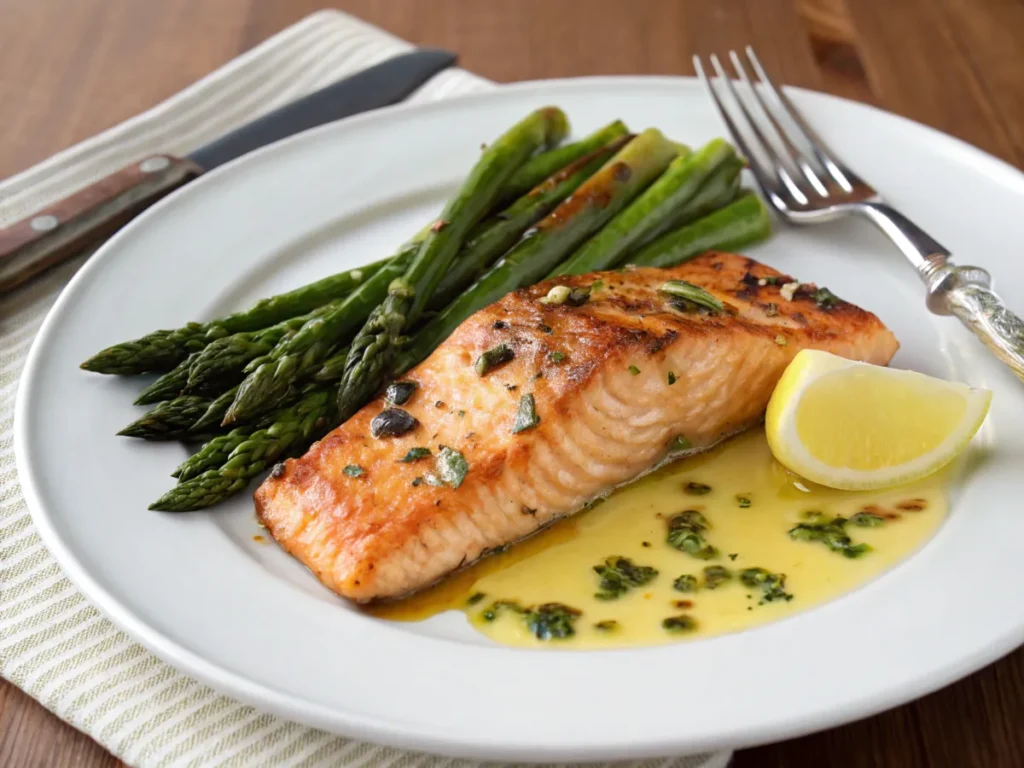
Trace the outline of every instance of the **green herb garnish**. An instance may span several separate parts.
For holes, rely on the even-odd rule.
[[[574,623],[583,612],[560,603],[546,603],[525,612],[526,625],[533,634],[540,640],[562,639],[575,635]]]
[[[521,615],[525,615],[527,611],[514,601],[506,600],[500,600],[493,603],[479,615],[486,621],[491,622],[495,620],[502,611],[507,611]]]
[[[537,327],[543,332],[547,334],[553,333],[553,328],[543,323],[542,323]]]
[[[764,312],[767,317],[773,317],[778,316],[780,311],[778,304],[773,302],[769,302],[765,304],[764,303],[763,308]]]
[[[431,452],[429,448],[425,447],[412,447],[400,461],[404,463],[411,463],[430,456]]]
[[[594,624],[594,628],[603,632],[609,632],[617,630],[620,625],[616,620],[603,620]]]
[[[666,540],[669,545],[700,559],[706,560],[714,558],[718,553],[716,548],[708,544],[703,535],[709,526],[707,520],[697,510],[686,510],[668,519],[668,532]]]
[[[416,476],[411,482],[412,487],[417,487],[422,484],[423,484],[424,480],[423,476]]]
[[[752,502],[749,496],[745,494],[737,494],[735,498],[740,508],[747,508],[751,507]]]
[[[592,291],[599,290],[605,286],[603,280],[598,279],[593,282],[590,287]]]
[[[436,464],[438,476],[443,484],[456,489],[461,486],[469,470],[469,464],[462,453],[443,445],[437,457]],[[426,479],[429,484],[431,475]]]
[[[362,476],[366,473],[363,468],[355,464],[351,464],[344,467],[343,471],[348,477],[357,478]]]
[[[839,298],[825,287],[820,287],[811,295],[819,308],[827,311],[835,307],[840,302]]]
[[[693,495],[705,495],[713,489],[708,485],[691,481],[686,484],[683,489],[686,494]]]
[[[537,426],[540,422],[540,418],[536,411],[535,399],[533,394],[523,394],[520,399],[517,412],[512,431],[515,434],[519,433]]]
[[[690,593],[698,591],[699,587],[697,578],[695,576],[688,574],[682,574],[673,583],[673,589],[680,592],[686,593]]]
[[[704,588],[712,590],[734,578],[732,572],[723,566],[717,565],[708,566],[703,569],[704,579]]]
[[[667,375],[667,382],[670,386],[675,384],[677,380],[676,376],[673,371],[669,371]]]
[[[482,592],[477,592],[470,596],[467,600],[467,605],[474,605],[478,603],[486,597],[486,594]]]
[[[885,519],[878,515],[871,513],[862,511],[855,514],[850,518],[850,522],[861,527],[880,527],[885,523]]]
[[[485,351],[478,358],[475,364],[475,369],[479,376],[483,376],[495,369],[511,361],[515,356],[512,347],[505,343],[501,343],[493,348]]]
[[[760,588],[763,594],[759,604],[780,600],[790,601],[794,596],[784,590],[786,574],[776,574],[759,567],[743,569],[740,573],[740,579],[743,584],[751,588]]]
[[[692,617],[686,614],[665,618],[662,622],[662,628],[669,632],[676,633],[684,633],[694,631],[697,627],[697,621]]]
[[[628,558],[617,556],[606,557],[605,563],[592,567],[600,578],[599,586],[600,591],[594,594],[596,598],[602,600],[609,600],[617,598],[626,593],[632,588],[642,586],[650,582],[658,575],[658,571],[652,567],[638,565]]]
[[[630,365],[627,370],[628,370],[630,374],[635,376],[640,374],[640,369],[635,365]]]
[[[870,546],[864,543],[854,544],[844,529],[848,521],[844,517],[838,516],[829,521],[822,513],[811,512],[806,515],[808,522],[798,524],[788,532],[790,537],[794,540],[820,542],[826,545],[830,550],[840,553],[849,558],[857,558],[870,551]]]
[[[554,351],[549,353],[548,357],[551,362],[555,364],[560,364],[566,359],[566,355],[560,351]]]
[[[673,307],[682,311],[691,311],[702,308],[714,312],[721,312],[725,311],[725,306],[721,301],[705,290],[691,283],[680,280],[671,280],[663,284],[659,290],[671,296],[676,300],[671,303]]]

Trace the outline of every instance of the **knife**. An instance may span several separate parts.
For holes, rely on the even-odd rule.
[[[156,201],[204,173],[260,147],[308,129],[403,100],[428,79],[455,63],[458,56],[444,50],[419,49],[393,58],[334,83],[283,106],[215,140],[183,158],[161,153],[144,158],[0,231],[0,294],[10,291],[46,269],[56,265],[102,241]]]

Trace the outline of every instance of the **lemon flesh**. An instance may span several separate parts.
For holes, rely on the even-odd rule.
[[[766,416],[766,432],[774,455],[785,467],[821,485],[850,490],[878,489],[910,481],[931,474],[947,464],[964,449],[983,423],[991,401],[991,392],[915,373],[855,362],[823,352],[804,349],[793,359],[774,390]]]

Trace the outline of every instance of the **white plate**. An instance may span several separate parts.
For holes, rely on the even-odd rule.
[[[724,132],[696,82],[677,78],[604,78],[516,85],[483,95],[422,106],[392,108],[309,132],[217,170],[164,201],[119,233],[80,271],[45,321],[25,369],[17,402],[16,449],[24,491],[43,539],[79,588],[115,622],[168,662],[223,691],[279,715],[363,739],[448,754],[498,759],[581,760],[676,754],[778,739],[858,718],[936,689],[1007,653],[1024,639],[1021,479],[1024,450],[1024,398],[1019,383],[953,320],[929,316],[917,278],[881,236],[857,222],[782,233],[755,255],[783,271],[821,283],[880,315],[904,343],[895,364],[993,389],[992,415],[973,446],[968,476],[956,490],[953,513],[935,538],[911,560],[855,593],[789,620],[747,632],[657,649],[548,653],[492,646],[453,613],[408,626],[360,616],[273,545],[260,545],[248,495],[212,512],[183,515],[149,513],[145,506],[173,483],[168,473],[186,454],[181,446],[144,444],[113,435],[141,411],[130,404],[140,382],[83,373],[76,364],[110,343],[244,306],[255,298],[385,255],[431,217],[486,143],[527,112],[549,102],[565,108],[579,136],[619,116],[635,129],[655,125],[694,145]],[[853,167],[966,261],[990,268],[1008,302],[1024,309],[1024,176],[997,160],[947,136],[868,107],[810,92],[793,92],[796,103]]]

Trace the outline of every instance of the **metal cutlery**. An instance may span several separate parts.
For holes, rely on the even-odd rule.
[[[752,81],[739,54],[729,51],[731,63],[744,89],[738,89],[715,54],[709,57],[717,81],[710,79],[698,55],[693,60],[698,75],[741,152],[747,157],[751,170],[763,194],[783,220],[794,225],[813,225],[848,216],[864,217],[886,234],[913,266],[927,288],[926,305],[933,314],[956,316],[1003,362],[1024,381],[1024,322],[991,290],[992,278],[986,270],[978,267],[953,265],[950,252],[930,235],[884,201],[881,195],[847,166],[818,135],[766,73],[751,46],[745,49],[746,58],[758,81]],[[722,92],[728,96],[729,106],[723,101]]]

